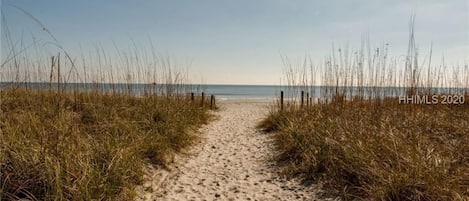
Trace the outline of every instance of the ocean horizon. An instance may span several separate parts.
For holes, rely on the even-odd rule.
[[[353,96],[363,92],[366,98],[370,94],[375,94],[382,97],[398,96],[405,95],[405,92],[408,87],[355,87],[315,86],[298,86],[276,85],[223,84],[178,84],[174,85],[162,84],[123,83],[62,83],[62,87],[66,89],[76,89],[85,91],[90,90],[97,90],[105,92],[130,93],[138,96],[147,93],[155,93],[163,94],[168,90],[181,94],[190,93],[200,94],[203,92],[207,95],[214,95],[219,99],[273,99],[279,97],[282,90],[286,98],[292,98],[299,97],[303,90],[310,98],[323,98],[332,93],[336,90],[340,92],[344,92],[347,96]],[[34,82],[25,82],[21,83],[15,82],[0,82],[0,89],[13,86],[20,86],[34,88],[57,88],[58,83]],[[430,88],[432,93],[462,94],[469,93],[469,88],[437,88]]]

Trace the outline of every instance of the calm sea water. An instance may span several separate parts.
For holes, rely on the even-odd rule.
[[[271,86],[259,85],[204,85],[201,87],[205,87],[205,91],[209,94],[214,94],[214,95],[223,99],[238,98],[251,99],[272,98],[278,97],[282,88],[281,86],[277,86],[269,85]]]
[[[322,98],[336,90],[334,87],[317,86],[311,87],[292,87],[276,85],[218,85],[208,84],[206,85],[180,85],[175,88],[179,93],[186,93],[193,92],[197,94],[203,92],[208,95],[214,95],[219,99],[269,99],[278,98],[280,95],[280,91],[285,91],[285,98],[299,97],[302,90],[309,94],[310,97],[317,98]],[[135,95],[143,95],[145,92],[156,91],[160,93],[172,88],[160,84],[156,85],[148,84],[123,84],[93,83],[68,83],[62,87],[69,89],[76,89],[84,91],[95,89],[106,92],[131,93]],[[405,94],[405,88],[395,87],[364,87],[362,92],[366,97],[369,94],[375,94],[378,96],[399,96]],[[57,88],[57,84],[41,83],[21,83],[22,86],[33,88]],[[436,88],[433,92],[440,93],[450,93],[454,94],[467,92],[469,89],[445,88]],[[359,93],[358,88],[348,87],[345,91],[348,96]],[[0,82],[0,88],[17,85],[19,84]],[[338,87],[339,92],[344,89],[342,88]]]
[[[197,94],[203,92],[208,95],[214,95],[219,98],[226,99],[259,99],[274,98],[279,95],[282,88],[281,86],[267,85],[219,85],[207,84],[205,85],[184,85],[176,86],[174,90],[183,93],[193,92]],[[64,87],[68,89],[75,89],[84,90],[84,91],[98,88],[99,90],[108,91],[112,91],[124,93],[131,91],[134,95],[141,95],[147,92],[156,90],[163,93],[168,87],[165,85],[139,84],[119,84],[97,83],[99,84],[91,83],[67,83]],[[34,88],[57,88],[57,84],[53,83],[52,84],[46,83],[22,83],[18,85]],[[0,82],[0,88],[2,88],[16,85],[11,83]]]

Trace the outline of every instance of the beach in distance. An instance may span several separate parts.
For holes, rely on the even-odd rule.
[[[367,87],[345,86],[318,86],[296,85],[292,86],[284,85],[257,85],[235,84],[153,84],[127,83],[67,83],[61,86],[64,89],[84,91],[97,90],[104,92],[129,93],[129,90],[133,95],[140,96],[149,93],[153,94],[154,90],[158,91],[156,95],[161,95],[167,93],[167,86],[171,86],[172,90],[179,93],[188,95],[193,92],[196,95],[201,95],[202,91],[206,96],[214,95],[219,100],[229,100],[233,99],[244,100],[270,100],[279,99],[282,90],[286,99],[296,99],[301,98],[301,91],[304,91],[304,95],[316,99],[330,98],[330,95],[334,93],[336,89],[341,92],[349,98],[359,95],[359,92],[363,92],[365,98],[371,95],[377,95],[381,97],[405,97],[407,88],[405,87]],[[461,87],[435,87],[430,89],[434,94],[441,94],[464,95],[468,89]],[[50,87],[56,88],[58,83],[22,83],[0,82],[0,89],[11,85],[46,89]],[[429,88],[425,88],[428,92]]]

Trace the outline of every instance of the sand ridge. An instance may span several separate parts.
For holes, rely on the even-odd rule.
[[[191,149],[192,156],[176,158],[173,170],[169,171],[150,169],[148,173],[148,181],[141,187],[138,200],[321,200],[316,196],[321,193],[320,187],[316,185],[304,186],[295,180],[287,180],[279,177],[278,170],[272,161],[273,145],[268,134],[261,133],[255,126],[267,114],[269,102],[262,101],[258,102],[254,101],[244,102],[226,101],[219,104],[220,110],[216,113],[217,119],[201,129],[203,140]]]

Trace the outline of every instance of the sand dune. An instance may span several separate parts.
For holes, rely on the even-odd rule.
[[[256,130],[255,125],[268,113],[268,101],[225,101],[219,104],[220,110],[216,112],[217,120],[202,128],[202,141],[190,150],[191,155],[178,157],[171,171],[150,169],[148,173],[148,180],[143,186],[139,187],[140,195],[139,200],[321,200],[317,197],[321,192],[319,186],[315,185],[305,187],[295,180],[287,180],[279,177],[277,173],[278,169],[271,160],[273,152],[273,146],[268,135]]]

